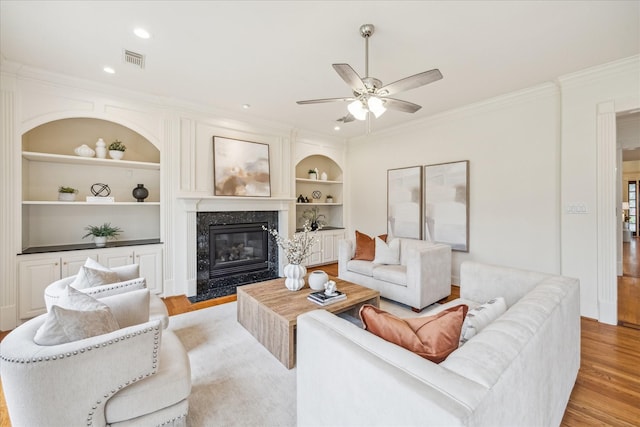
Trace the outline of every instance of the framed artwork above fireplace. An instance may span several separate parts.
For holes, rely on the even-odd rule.
[[[214,195],[219,196],[271,197],[270,185],[270,171],[269,144],[258,143],[214,136],[213,141],[214,181]]]

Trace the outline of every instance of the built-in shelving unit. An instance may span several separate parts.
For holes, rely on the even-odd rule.
[[[344,237],[343,212],[343,172],[335,161],[325,155],[311,155],[301,160],[296,166],[296,197],[304,197],[309,199],[311,203],[296,203],[296,228],[301,229],[304,223],[303,213],[308,209],[317,208],[319,214],[323,215],[327,225],[318,232],[319,238],[312,252],[311,257],[304,263],[309,266],[325,264],[335,262],[338,256],[338,241]],[[308,170],[318,168],[318,179],[309,179]],[[334,202],[325,202],[328,195],[332,196]],[[327,179],[321,179],[324,172]],[[314,199],[314,193],[319,197]]]
[[[83,227],[109,222],[123,230],[118,240],[133,241],[160,240],[160,152],[150,141],[130,129],[116,123],[91,118],[75,118],[59,120],[41,125],[25,133],[22,138],[22,248],[24,253],[35,247],[62,247],[89,243],[83,237],[86,233]],[[73,149],[84,144],[95,150],[95,142],[102,137],[107,145],[116,138],[123,141],[127,147],[124,159],[86,157],[76,155]],[[94,184],[107,184],[114,203],[86,202],[87,196],[93,196],[91,189]],[[61,185],[78,189],[75,201],[58,201],[58,189]],[[131,191],[141,182],[148,189],[149,195],[144,202],[137,202]]]
[[[343,228],[343,174],[341,169],[335,161],[328,157],[323,155],[311,155],[301,160],[296,166],[296,197],[303,197],[309,199],[310,203],[296,203],[296,224],[297,228],[301,228],[304,222],[303,215],[304,211],[316,207],[325,218],[327,226],[335,228]],[[318,179],[309,179],[309,170],[318,168]],[[325,202],[328,195],[332,196],[333,202]],[[321,180],[322,173],[326,174],[327,180]],[[319,197],[314,199],[314,194]]]

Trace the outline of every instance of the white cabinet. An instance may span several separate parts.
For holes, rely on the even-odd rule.
[[[19,258],[19,315],[21,319],[27,319],[36,316],[45,312],[44,291],[47,286],[56,280],[76,274],[89,256],[96,259],[96,255],[85,252],[70,252],[61,256],[57,254],[51,254],[31,255]]]
[[[336,262],[338,258],[338,244],[339,240],[344,238],[345,233],[343,229],[338,230],[321,230],[317,232],[318,239],[314,245],[312,255],[305,261],[305,266],[312,266]]]
[[[98,257],[98,261],[102,264],[110,268],[135,263],[140,265],[140,276],[146,279],[147,286],[151,292],[157,293],[161,293],[163,289],[162,258],[162,245],[146,245],[139,246],[112,248],[107,248],[101,251]]]
[[[62,253],[54,253],[23,255],[18,257],[19,307],[19,319],[29,319],[45,312],[44,291],[47,286],[56,280],[76,274],[89,256],[106,267],[113,267],[135,263],[140,264],[140,276],[145,278],[150,292],[161,293],[163,289],[162,260],[162,245],[142,245],[99,249],[84,251],[71,251]]]
[[[335,230],[329,231],[330,230],[323,232],[322,237],[322,264],[336,262],[338,258],[338,244],[339,240],[344,239],[345,234],[343,230]]]

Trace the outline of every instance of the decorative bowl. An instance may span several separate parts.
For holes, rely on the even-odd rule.
[[[95,151],[87,145],[85,144],[84,144],[74,149],[75,154],[82,157],[94,157],[95,155]]]

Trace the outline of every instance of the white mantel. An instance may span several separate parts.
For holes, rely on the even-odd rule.
[[[186,217],[186,241],[187,283],[186,296],[195,296],[197,292],[197,256],[196,252],[197,222],[197,212],[261,211],[278,211],[278,232],[283,235],[288,235],[290,230],[295,230],[295,223],[290,225],[290,217],[289,213],[296,199],[288,197],[244,197],[222,196],[183,195],[176,198],[182,201],[183,211]],[[284,266],[283,260],[287,259],[279,248],[279,273],[281,276]]]

